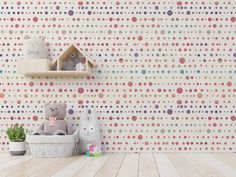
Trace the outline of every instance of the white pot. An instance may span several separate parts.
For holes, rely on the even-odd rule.
[[[9,151],[11,155],[24,155],[26,152],[26,145],[25,141],[21,142],[9,142]]]

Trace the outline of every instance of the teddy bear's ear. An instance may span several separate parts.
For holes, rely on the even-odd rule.
[[[62,103],[62,105],[65,109],[67,107],[66,103]]]
[[[42,40],[45,40],[47,38],[44,36],[40,36],[41,41]]]
[[[51,104],[49,103],[45,103],[45,108]]]
[[[25,34],[24,39],[30,39],[30,38],[27,34],[26,36]]]

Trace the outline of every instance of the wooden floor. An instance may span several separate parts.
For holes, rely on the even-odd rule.
[[[13,157],[5,153],[0,153],[0,177],[8,177],[6,176],[15,177],[51,177],[49,176],[58,177],[236,177],[236,154],[231,153],[219,153],[215,154],[207,153],[152,153],[130,154],[106,154],[103,156],[98,158],[94,158],[83,156],[79,156],[67,158],[50,158],[48,159],[36,158],[29,156],[17,157]]]

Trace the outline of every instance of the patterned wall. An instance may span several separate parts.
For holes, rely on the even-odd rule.
[[[103,148],[107,151],[111,152],[176,151],[235,151],[236,118],[235,103],[236,82],[235,78],[236,70],[236,1],[201,1],[197,0],[175,1],[155,1],[151,0],[125,1],[119,0],[110,2],[103,0],[92,1],[42,0],[29,0],[9,1],[0,1],[0,130],[1,150],[7,150],[7,139],[4,132],[7,127],[15,123],[21,123],[31,130],[35,130],[44,118],[43,109],[44,103],[51,101],[66,102],[68,106],[68,118],[76,128],[85,107],[96,107],[102,128],[103,140]],[[93,60],[98,64],[89,77],[25,77],[16,73],[16,60],[23,58],[22,49],[25,35],[34,36],[46,36],[46,40],[51,59],[55,59],[71,43],[75,43]]]

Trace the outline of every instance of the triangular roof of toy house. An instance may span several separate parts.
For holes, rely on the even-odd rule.
[[[55,59],[52,63],[52,65],[56,64],[58,60],[61,60],[68,57],[68,56],[76,50],[81,54],[85,57],[84,58],[89,62],[87,63],[91,65],[91,67],[95,66],[95,64],[89,59],[88,58],[76,45],[73,44],[71,45],[65,50],[63,52],[59,57],[60,58]]]

